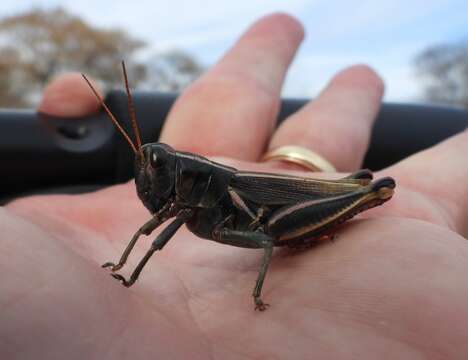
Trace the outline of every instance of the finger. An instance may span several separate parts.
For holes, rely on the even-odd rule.
[[[468,181],[468,166],[466,158],[468,151],[468,129],[424,151],[418,153],[383,171],[384,173],[394,177],[402,185],[410,189],[423,194],[430,200],[430,204],[436,206],[440,216],[445,219],[446,224],[454,230],[465,236],[468,234]]]
[[[44,90],[42,99],[37,110],[40,112],[56,116],[65,117],[78,117],[87,115],[97,111],[100,106],[93,93],[80,74],[76,73],[69,73],[60,75],[51,81]],[[98,86],[91,80],[94,87]]]
[[[178,149],[209,155],[229,156],[247,160],[257,159],[264,148],[273,128],[278,109],[280,90],[288,67],[303,37],[303,29],[295,19],[283,14],[275,14],[264,18],[253,24],[220,61],[220,62],[186,90],[177,101],[167,120],[162,132],[161,141],[169,143]]]
[[[379,76],[370,68],[364,65],[356,65],[342,71],[335,76],[317,98],[287,119],[276,131],[268,148],[273,149],[286,145],[297,145],[305,147],[319,154],[329,161],[340,171],[352,171],[360,167],[367,149],[372,125],[379,109],[384,89],[383,83]]]

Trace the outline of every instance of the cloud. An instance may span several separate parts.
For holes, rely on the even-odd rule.
[[[283,96],[294,97],[315,97],[334,75],[341,70],[351,65],[363,63],[368,64],[381,75],[386,85],[385,101],[419,101],[422,92],[421,83],[415,78],[411,60],[425,45],[420,42],[389,46],[386,52],[368,52],[331,50],[327,52],[315,53],[306,52],[297,57],[288,74],[283,91]]]
[[[461,33],[468,34],[465,27],[468,2],[460,0],[448,0],[443,2],[438,0],[381,0],[342,1],[310,0],[249,0],[230,2],[211,0],[192,1],[186,0],[142,0],[131,3],[127,1],[63,0],[22,1],[4,0],[0,4],[0,13],[8,14],[34,6],[51,7],[60,5],[81,16],[93,24],[103,27],[121,27],[138,37],[145,39],[151,46],[141,56],[150,56],[153,51],[180,48],[190,52],[207,65],[214,63],[233,43],[249,24],[261,16],[274,11],[285,11],[299,18],[305,26],[307,37],[289,73],[285,87],[285,94],[309,96],[317,93],[333,74],[340,69],[357,62],[369,63],[381,73],[387,84],[387,100],[410,100],[418,97],[419,86],[412,76],[412,59],[419,50],[434,42],[440,42]]]

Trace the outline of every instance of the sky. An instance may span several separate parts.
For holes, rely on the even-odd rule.
[[[352,1],[322,0],[239,0],[235,1],[203,0],[194,1],[182,0],[99,1],[93,0],[47,0],[35,1],[1,0],[0,5],[0,16],[11,15],[34,7],[49,8],[60,6],[81,17],[93,25],[105,28],[119,27],[126,30],[131,34],[146,41],[150,46],[139,56],[144,57],[159,51],[181,49],[192,55],[207,67],[216,62],[250,24],[260,17],[276,11],[286,12],[298,18],[305,27],[306,37],[289,71],[283,91],[283,97],[311,97],[316,95],[334,73],[347,66],[358,63],[365,63],[373,67],[384,79],[386,86],[385,100],[393,102],[420,102],[422,98],[421,82],[417,78],[414,63],[415,56],[429,46],[468,38],[468,1],[454,0],[370,0]]]

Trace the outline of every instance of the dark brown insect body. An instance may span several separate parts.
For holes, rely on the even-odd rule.
[[[116,273],[111,274],[126,286],[130,286],[135,282],[146,263],[156,250],[161,250],[180,227],[185,223],[189,230],[199,237],[238,247],[264,249],[264,255],[253,294],[256,309],[263,310],[267,307],[260,298],[261,290],[274,246],[287,246],[296,247],[306,245],[326,234],[332,233],[337,225],[349,219],[360,212],[383,203],[391,198],[395,184],[394,180],[388,177],[372,182],[372,173],[367,170],[361,170],[345,178],[337,180],[321,180],[284,175],[241,171],[209,160],[195,154],[176,151],[166,144],[152,143],[141,146],[129,93],[129,103],[137,141],[136,146],[127,138],[135,152],[135,179],[138,196],[151,213],[153,217],[136,232],[117,264],[107,263],[103,265],[114,272],[123,267],[140,234],[149,235],[155,228],[170,218],[175,218],[159,235],[128,280]],[[100,99],[109,115],[113,117]]]

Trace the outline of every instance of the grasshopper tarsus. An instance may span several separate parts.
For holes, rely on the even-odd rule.
[[[123,276],[119,274],[112,273],[111,276],[119,281],[120,281],[123,286],[128,287],[132,286],[135,282],[133,279],[128,280]]]
[[[270,304],[266,303],[265,303],[259,298],[254,298],[255,307],[255,311],[259,311],[261,312],[265,311],[269,306],[270,308]]]
[[[330,233],[332,234],[327,234],[322,237],[323,238],[317,239],[320,241],[328,242],[330,243],[334,243],[337,239],[338,241],[339,235],[336,233]]]
[[[111,272],[114,272],[120,270],[123,266],[125,264],[115,264],[112,262],[107,262],[100,266],[103,268],[110,268]]]

